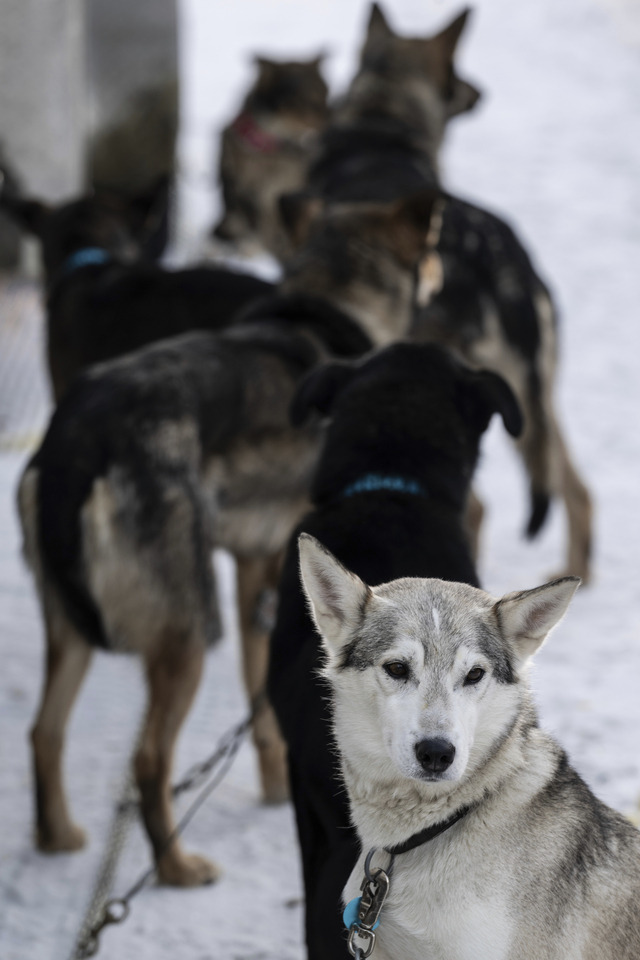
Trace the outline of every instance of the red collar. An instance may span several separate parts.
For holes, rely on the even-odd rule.
[[[241,113],[233,123],[232,127],[237,136],[246,144],[258,152],[263,153],[272,153],[277,151],[281,145],[281,141],[277,138],[266,132],[249,113]]]

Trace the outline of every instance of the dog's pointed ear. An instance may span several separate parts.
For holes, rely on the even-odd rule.
[[[321,214],[324,208],[324,201],[319,197],[303,192],[282,194],[279,198],[278,204],[280,219],[294,247],[298,248],[305,242],[312,224]]]
[[[537,651],[551,631],[562,619],[575,592],[581,581],[579,577],[565,577],[528,591],[509,593],[498,601],[494,609],[502,635],[511,644],[520,660],[524,662]]]
[[[471,11],[468,7],[439,33],[430,40],[430,47],[436,63],[445,100],[445,105],[448,119],[472,109],[480,99],[481,93],[479,89],[472,84],[458,77],[454,67],[454,58],[459,40],[467,24]]]
[[[330,654],[336,654],[344,643],[360,625],[366,604],[371,594],[370,588],[358,577],[346,569],[327,548],[312,536],[304,533],[299,537],[300,572],[304,590],[308,600],[312,616]]]
[[[50,211],[49,207],[41,201],[18,198],[10,195],[6,196],[0,195],[0,207],[16,224],[20,229],[41,239],[45,222]]]
[[[365,46],[387,40],[392,39],[395,35],[388,22],[380,6],[377,2],[373,2],[371,6],[365,41]]]
[[[521,435],[524,424],[522,412],[514,393],[503,377],[491,371],[481,370],[471,372],[468,381],[468,387],[471,391],[471,405],[474,412],[482,418],[481,429],[485,431],[494,413],[500,414],[506,429],[512,437],[517,437]]]
[[[353,376],[355,365],[344,361],[336,361],[320,365],[309,373],[302,381],[298,387],[291,403],[290,412],[290,421],[294,427],[302,426],[314,410],[327,417],[337,396]]]
[[[452,22],[436,35],[430,39],[433,46],[438,48],[443,58],[449,62],[453,60],[456,48],[461,35],[465,28],[468,19],[471,13],[471,8],[465,8]]]

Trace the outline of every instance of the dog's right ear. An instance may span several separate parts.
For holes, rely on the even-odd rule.
[[[335,656],[346,641],[361,624],[365,606],[371,594],[370,588],[358,577],[346,569],[327,548],[309,534],[303,533],[299,538],[300,573],[304,590],[308,599],[313,619],[324,641],[330,656]]]
[[[303,192],[282,194],[278,200],[278,206],[281,221],[294,247],[299,248],[306,240],[312,224],[320,215],[324,208],[324,201],[320,198]]]
[[[301,382],[293,398],[290,409],[290,421],[294,427],[302,426],[314,410],[325,416],[329,414],[337,396],[354,375],[354,365],[344,361],[336,361],[327,364],[323,364],[312,370]]]
[[[41,238],[45,222],[49,212],[49,207],[40,201],[23,199],[0,194],[0,208],[24,231]]]
[[[502,418],[505,427],[510,435],[517,438],[521,435],[524,425],[524,421],[521,408],[516,397],[508,383],[497,373],[485,370],[475,370],[469,374],[468,386],[471,391],[473,408],[475,413],[485,418],[483,430],[487,427],[492,415],[497,412]]]

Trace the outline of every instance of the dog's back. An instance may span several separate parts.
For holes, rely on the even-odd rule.
[[[76,381],[55,412],[42,445],[26,470],[29,488],[37,474],[37,540],[40,556],[32,563],[36,569],[46,569],[50,586],[57,588],[77,629],[95,644],[143,649],[161,610],[197,623],[198,630],[204,632],[212,603],[209,553],[219,490],[208,503],[207,474],[242,434],[244,444],[255,444],[262,434],[288,430],[287,409],[297,377],[316,357],[307,344],[292,337],[248,326],[226,336],[194,333],[170,340],[91,370]],[[24,529],[34,529],[31,500],[20,493]]]
[[[221,268],[204,267],[170,271],[148,264],[126,265],[114,263],[61,278],[48,297],[48,357],[55,397],[59,399],[79,372],[88,366],[118,357],[155,342],[193,330],[221,331],[227,327],[239,312],[255,300],[268,296],[274,291],[274,285],[253,276]]]

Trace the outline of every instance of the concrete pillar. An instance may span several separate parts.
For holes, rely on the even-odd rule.
[[[78,193],[82,186],[84,169],[85,98],[84,93],[84,0],[0,0],[0,147],[2,155],[17,177],[24,191],[53,201]]]

